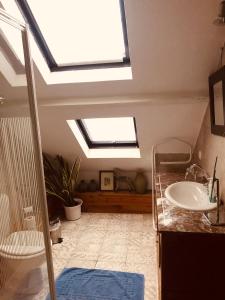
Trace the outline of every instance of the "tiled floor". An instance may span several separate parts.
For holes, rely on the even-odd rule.
[[[157,289],[156,276],[157,272],[156,265],[155,233],[152,227],[152,220],[151,215],[133,214],[97,214],[83,213],[81,219],[76,221],[62,222],[62,229],[63,243],[59,244],[53,245],[53,258],[55,273],[55,277],[61,272],[64,267],[74,267],[93,268],[141,273],[145,275],[145,300],[157,300]]]

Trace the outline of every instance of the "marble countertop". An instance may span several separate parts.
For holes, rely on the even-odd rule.
[[[225,234],[225,227],[221,226],[211,226],[209,222],[205,216],[203,212],[194,212],[181,209],[171,204],[164,196],[164,192],[167,186],[173,183],[184,180],[184,173],[174,172],[159,172],[161,173],[156,173],[155,177],[156,199],[156,203],[158,223],[158,231],[161,232],[181,232],[204,233],[221,233]],[[221,214],[224,214],[224,210],[222,210]]]

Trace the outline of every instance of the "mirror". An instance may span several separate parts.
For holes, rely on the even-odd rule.
[[[211,132],[214,134],[218,135],[225,136],[225,67],[222,67],[221,69],[209,76],[209,88],[210,104],[211,126]]]
[[[222,80],[214,85],[214,102],[215,120],[215,125],[224,125],[224,121],[223,104],[223,87]]]

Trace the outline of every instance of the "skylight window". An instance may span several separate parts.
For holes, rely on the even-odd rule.
[[[131,117],[120,117],[118,118],[97,118],[74,120],[66,120],[75,137],[80,146],[85,154],[87,158],[141,158],[137,137],[136,129],[135,118]]]
[[[123,0],[68,0],[63,2],[50,0],[41,1],[33,0],[16,0],[30,27],[51,71],[56,71],[76,69],[87,69],[111,67],[130,66],[125,15]]]
[[[95,118],[76,120],[78,126],[89,148],[101,148],[112,147],[110,148],[117,147],[138,147],[136,132],[135,119],[132,117],[120,117],[118,118]]]

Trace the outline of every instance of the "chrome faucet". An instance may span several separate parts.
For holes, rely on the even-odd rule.
[[[210,178],[208,174],[205,169],[196,164],[192,164],[191,166],[186,169],[185,178],[185,180],[187,180],[189,175],[193,175],[192,176],[195,182],[198,178],[201,179],[201,183],[206,187],[208,196],[210,202],[215,202],[216,196],[213,188],[213,194],[212,191],[212,187],[213,187],[216,180],[216,179]],[[217,185],[218,187],[218,183],[217,181]]]
[[[209,218],[209,213],[207,212],[204,213],[211,225],[216,226],[225,226],[225,223],[220,223],[220,206],[221,202],[219,196],[219,180],[216,178],[210,178],[207,172],[197,164],[192,164],[191,166],[186,169],[185,178],[186,181],[188,177],[191,174],[194,179],[194,181],[197,181],[197,178],[203,178],[201,179],[205,181],[205,187],[207,188],[207,192],[209,197],[209,201],[213,203],[217,202],[216,214],[216,218],[215,222],[211,222]],[[216,187],[215,185],[216,182]]]
[[[209,176],[206,171],[207,170],[205,170],[198,165],[196,164],[192,164],[191,166],[186,169],[185,178],[186,181],[189,175],[192,175],[194,179],[194,181],[197,181],[197,178],[200,177],[206,181],[208,182],[209,178]]]

